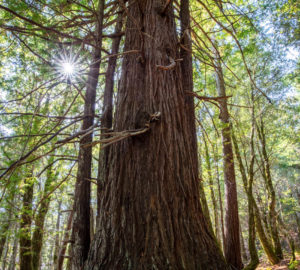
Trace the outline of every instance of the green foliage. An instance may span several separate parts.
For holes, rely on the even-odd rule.
[[[299,261],[291,261],[288,266],[288,269],[291,270],[296,270],[298,265],[299,265]]]
[[[34,184],[33,210],[27,213],[34,216],[43,197],[45,188],[51,201],[45,228],[46,242],[56,233],[55,223],[58,216],[62,215],[62,223],[66,222],[66,215],[58,212],[58,202],[62,202],[62,209],[67,210],[72,208],[72,196],[77,167],[76,162],[78,154],[78,138],[69,143],[58,146],[57,141],[64,139],[79,131],[81,127],[81,121],[70,123],[83,115],[84,89],[87,72],[90,62],[92,49],[95,44],[94,29],[96,2],[87,0],[77,1],[56,0],[34,1],[4,0],[1,4],[29,20],[25,21],[0,7],[0,26],[2,31],[0,37],[0,175],[8,168],[12,167],[0,181],[0,221],[6,221],[9,210],[13,212],[15,224],[20,215],[21,199],[24,194],[26,185]],[[300,210],[295,187],[299,186],[299,157],[300,97],[296,90],[299,86],[299,60],[287,58],[287,52],[296,47],[299,37],[299,4],[296,0],[265,1],[246,1],[222,2],[222,8],[216,4],[220,1],[205,1],[204,6],[195,0],[191,0],[192,25],[194,90],[200,96],[217,97],[214,65],[215,59],[220,56],[226,85],[231,123],[235,131],[245,167],[248,169],[250,159],[251,107],[254,106],[257,120],[263,116],[267,137],[267,149],[271,162],[271,171],[276,192],[279,198],[277,202],[285,223],[296,233],[297,227],[294,214]],[[208,180],[208,167],[204,160],[205,154],[203,138],[207,141],[214,184],[213,189],[217,198],[219,188],[222,202],[224,198],[224,190],[222,144],[220,130],[225,127],[219,119],[218,101],[195,100],[200,160],[202,161],[202,170],[204,187],[210,209],[212,205]],[[262,162],[257,134],[255,134],[255,168],[254,193],[261,209],[268,211],[268,197],[262,176]],[[57,72],[57,59],[66,53],[78,56],[80,67],[80,75],[71,84],[61,76],[61,72]],[[246,242],[248,236],[247,225],[247,198],[244,192],[240,173],[236,165],[239,208],[243,234]],[[102,109],[103,91],[108,57],[102,63],[98,88],[96,109],[97,119]],[[116,11],[113,7],[114,3],[108,0],[105,34],[113,33]],[[93,179],[96,179],[99,145],[93,148]],[[112,39],[105,38],[103,42],[103,53],[111,50]],[[115,78],[116,84],[120,78],[120,57]],[[46,255],[52,250],[50,245],[44,251],[44,257],[49,259]],[[249,96],[254,90],[255,98],[254,104]],[[27,157],[20,161],[28,152],[39,146]],[[270,97],[272,104],[267,101],[262,92]],[[62,224],[57,233],[61,235],[64,229]],[[10,225],[9,233],[15,232],[15,227]],[[28,176],[29,168],[33,168],[33,175]],[[91,204],[95,208],[95,195]],[[94,137],[100,134],[98,129]],[[221,207],[218,202],[218,214]],[[263,251],[259,250],[260,257]],[[57,133],[51,140],[51,136]]]

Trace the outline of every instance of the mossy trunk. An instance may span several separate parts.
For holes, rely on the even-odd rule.
[[[59,241],[60,231],[61,213],[61,209],[62,201],[59,201],[58,203],[58,207],[57,212],[58,212],[57,216],[55,238],[55,246],[53,254],[53,268],[56,269],[55,267],[56,267],[59,254]]]
[[[10,208],[6,217],[7,220],[1,224],[0,235],[0,259],[1,259],[5,244],[6,244],[7,240],[7,234],[11,224],[12,213],[12,209]]]
[[[265,253],[266,253],[267,256],[269,261],[273,264],[276,264],[280,262],[280,260],[276,255],[274,251],[271,243],[266,234],[264,230],[263,225],[261,221],[260,212],[258,207],[253,197],[253,202],[255,218],[255,223],[257,232],[261,243]]]
[[[32,264],[33,270],[38,270],[40,267],[41,257],[41,253],[43,244],[44,232],[44,226],[46,215],[49,209],[50,200],[51,198],[48,193],[49,193],[51,189],[51,185],[54,180],[54,174],[52,170],[52,166],[50,166],[47,170],[47,172],[45,184],[43,194],[41,201],[35,220],[35,226],[32,237]],[[50,165],[53,161],[52,157],[50,158]]]
[[[217,210],[218,212],[217,206],[217,202],[215,196],[214,190],[214,186],[212,172],[211,166],[210,157],[206,140],[204,139],[203,138],[205,149],[205,158],[208,172],[208,176],[211,199],[213,204],[214,221],[215,229],[214,231],[217,238],[220,242],[220,231],[218,215]]]
[[[222,238],[223,249],[224,251],[224,241],[225,237],[224,224],[224,218],[223,203],[221,190],[220,179],[219,168],[218,164],[217,151],[218,153],[217,148],[215,150],[213,147],[213,152],[215,165],[216,169],[216,176],[218,192],[218,197],[220,212],[220,219]],[[221,237],[219,238],[220,240],[221,238]]]
[[[241,246],[241,250],[243,262],[249,261],[248,260],[248,256],[245,244],[243,235],[241,227],[240,228],[240,232]]]
[[[244,167],[236,138],[233,131],[232,134],[232,138],[235,150],[235,154],[239,165],[240,171],[245,192],[247,196],[248,208],[248,245],[250,257],[250,262],[244,269],[250,270],[254,270],[258,264],[259,260],[257,251],[255,243],[256,236],[255,227],[255,219],[253,201],[253,193],[252,188],[253,190],[254,172],[254,162],[255,158],[254,145],[254,125],[251,130],[250,148],[251,156],[250,164],[248,174],[248,179],[247,176],[246,171]]]
[[[291,254],[292,259],[290,260],[294,261],[296,260],[295,249],[295,243],[293,237],[291,233],[287,228],[285,224],[280,215],[277,216],[278,223],[282,233],[286,239],[290,248]]]
[[[14,229],[15,234],[14,237],[12,250],[9,263],[8,270],[15,270],[16,268],[16,259],[18,251],[18,233],[17,235],[18,229],[18,224],[15,224],[15,231]]]
[[[283,259],[283,255],[278,231],[276,207],[276,196],[272,181],[270,167],[270,163],[267,151],[266,140],[264,128],[264,123],[261,117],[260,126],[257,125],[257,129],[261,146],[263,162],[263,177],[265,181],[267,187],[269,198],[269,220],[270,230],[272,238],[274,244],[275,252],[276,256],[280,259]]]
[[[248,203],[248,208],[251,204],[253,210],[249,209],[249,213],[250,213],[248,222],[249,226],[249,236],[251,231],[252,236],[253,234],[253,225],[252,214],[253,212],[255,223],[255,227],[259,237],[260,241],[269,261],[273,264],[279,263],[279,259],[274,252],[272,245],[269,240],[265,233],[262,223],[260,215],[259,209],[253,196],[253,192],[248,189],[248,180],[246,172],[242,160],[234,133],[232,133],[233,142],[234,144],[236,157],[238,161],[245,191],[247,195]],[[249,251],[252,246],[253,258],[250,259],[256,262],[256,255],[257,251],[254,251],[253,247],[255,247],[255,239],[249,237],[249,242],[251,239],[251,243],[249,243]],[[253,165],[253,151],[252,153],[251,164]],[[253,171],[253,167],[252,168],[249,172]],[[251,148],[254,149],[252,144]],[[254,178],[254,175],[250,176]],[[253,127],[252,130],[253,133]]]
[[[34,182],[33,175],[32,171],[24,181],[24,191],[22,204],[20,224],[20,238],[19,236],[20,251],[19,255],[20,259],[20,270],[32,270],[32,260],[31,239],[31,235],[32,213],[32,206],[33,194]]]

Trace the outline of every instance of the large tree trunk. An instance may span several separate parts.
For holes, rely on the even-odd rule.
[[[128,17],[125,42],[125,50],[140,50],[141,54],[127,54],[123,59],[122,75],[118,97],[114,130],[119,131],[137,129],[150,125],[151,130],[144,134],[128,138],[111,146],[109,157],[109,176],[105,184],[100,206],[99,226],[85,268],[90,270],[103,269],[227,269],[214,237],[210,233],[200,206],[198,192],[199,188],[198,175],[195,164],[197,160],[192,150],[197,147],[189,140],[191,136],[185,107],[185,97],[182,84],[182,74],[180,65],[173,62],[179,55],[172,4],[166,5],[166,1],[135,0],[129,2],[127,13]],[[160,112],[162,120],[150,123],[151,113]]]
[[[277,225],[276,202],[276,196],[272,181],[270,169],[270,164],[269,159],[266,148],[266,141],[264,128],[264,124],[262,118],[261,119],[260,127],[258,126],[257,125],[257,129],[261,146],[263,158],[263,170],[264,168],[263,178],[265,179],[268,192],[269,196],[269,218],[270,222],[269,222],[271,230],[271,234],[275,249],[275,253],[278,258],[283,259],[283,255]]]
[[[19,252],[20,260],[20,270],[32,270],[32,265],[31,242],[31,233],[32,215],[32,211],[33,189],[34,187],[32,175],[32,171],[25,180],[25,183],[23,199],[23,204],[21,212],[20,229],[20,236],[19,240],[20,246],[20,254]]]
[[[225,235],[224,252],[227,263],[236,269],[242,269],[243,267],[241,256],[239,224],[237,193],[235,174],[234,162],[231,138],[231,133],[230,118],[227,106],[226,91],[222,68],[218,53],[215,54],[217,59],[214,64],[215,68],[216,80],[218,95],[225,98],[219,100],[220,109],[220,113],[219,117],[223,125],[221,132],[222,136],[224,172],[225,192]]]
[[[87,258],[91,239],[90,238],[90,195],[91,185],[90,181],[91,177],[92,155],[92,147],[88,146],[92,141],[93,137],[93,133],[90,132],[89,134],[82,137],[80,141],[77,176],[75,191],[75,208],[72,232],[74,241],[72,248],[72,264],[74,269],[80,269]],[[97,39],[96,42],[97,47],[94,50],[86,84],[86,89],[84,111],[84,118],[82,126],[82,130],[86,130],[93,127],[94,122],[96,91],[98,81],[101,55],[102,39],[102,30],[104,6],[104,0],[99,0],[99,4],[95,35]]]

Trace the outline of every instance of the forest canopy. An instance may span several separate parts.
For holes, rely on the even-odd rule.
[[[300,156],[299,28],[299,2],[295,0],[226,1],[209,0],[0,0],[0,266],[1,270],[78,269],[162,269],[298,269],[300,262]]]

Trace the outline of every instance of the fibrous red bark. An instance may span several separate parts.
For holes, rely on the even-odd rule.
[[[242,269],[243,265],[241,256],[239,224],[237,192],[235,174],[234,161],[231,138],[230,116],[228,111],[226,94],[225,83],[220,58],[219,53],[216,52],[215,57],[216,55],[215,68],[217,89],[220,97],[226,97],[219,100],[220,109],[220,113],[219,117],[223,125],[221,132],[222,136],[224,177],[225,187],[225,231],[224,252],[227,263],[235,269]]]
[[[117,63],[117,56],[109,57],[108,64],[105,79],[105,84],[103,105],[101,121],[101,134],[104,135],[108,130],[112,128],[113,116],[113,101],[114,85],[115,71]],[[100,200],[104,182],[107,178],[108,174],[108,160],[109,146],[104,149],[100,149],[99,154],[98,174],[97,179],[97,207],[97,218],[99,215],[100,207]],[[115,55],[118,53],[121,39],[121,35],[120,35],[113,39],[112,44],[111,55]],[[118,15],[115,31],[116,34],[120,34],[122,29],[122,20],[123,14],[120,12]]]
[[[72,247],[72,265],[73,269],[81,269],[87,257],[91,240],[90,237],[90,207],[91,185],[90,181],[91,177],[92,157],[92,147],[88,145],[93,141],[93,132],[81,137],[79,149],[78,163],[77,176],[75,188],[74,205],[74,217],[72,231],[72,237],[74,240]],[[101,58],[102,36],[102,31],[104,7],[104,0],[99,0],[98,17],[95,34],[97,47],[93,50],[92,61],[89,71],[86,86],[84,110],[84,117],[82,125],[82,130],[86,130],[93,127],[94,122],[96,91],[98,81]]]
[[[140,50],[138,55],[128,54],[123,58],[122,75],[118,95],[114,131],[138,129],[150,125],[151,129],[146,133],[136,137],[128,138],[111,146],[109,156],[109,174],[104,186],[103,196],[101,199],[98,231],[92,244],[85,268],[90,270],[103,269],[227,269],[226,265],[214,238],[211,234],[204,218],[198,196],[199,185],[194,152],[195,145],[191,139],[187,111],[185,107],[185,95],[182,83],[182,71],[179,64],[169,65],[180,57],[173,13],[172,2],[167,7],[165,0],[142,0],[129,2],[127,13],[128,18],[125,36],[125,50]],[[149,123],[152,114],[160,112],[161,120]]]

